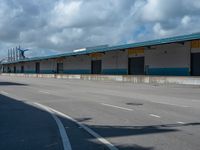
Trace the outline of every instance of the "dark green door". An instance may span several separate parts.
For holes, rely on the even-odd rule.
[[[24,73],[24,66],[21,66],[21,73]]]
[[[58,74],[62,74],[64,72],[63,67],[63,63],[57,63],[57,72]]]
[[[14,73],[16,73],[16,66],[14,66]]]
[[[196,76],[200,76],[200,53],[192,53],[191,56],[191,75]]]
[[[35,67],[36,73],[40,73],[40,63],[38,62],[36,62]]]
[[[101,74],[102,70],[102,61],[100,60],[93,60],[91,64],[91,70],[92,74]]]
[[[128,64],[130,64],[128,66],[129,70],[129,74],[132,75],[144,75],[144,57],[137,57],[133,58],[129,58]]]

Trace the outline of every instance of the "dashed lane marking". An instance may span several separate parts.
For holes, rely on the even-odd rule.
[[[162,117],[154,114],[148,114],[152,117],[160,118]]]
[[[122,107],[114,105],[102,103],[100,104],[106,106],[120,109],[128,111],[133,111],[133,109]]]
[[[40,93],[49,94],[51,94],[47,91],[39,91]]]
[[[187,124],[184,122],[179,121],[176,123],[181,124]]]

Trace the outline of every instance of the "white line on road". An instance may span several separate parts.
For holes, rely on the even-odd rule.
[[[162,118],[160,116],[153,114],[149,114],[150,116],[158,118]]]
[[[47,91],[39,91],[40,93],[49,94],[51,94]]]
[[[45,106],[38,103],[33,103],[36,105],[50,113],[56,122],[59,129],[59,130],[61,137],[63,145],[64,150],[72,150],[71,145],[69,141],[69,139],[65,130],[65,128],[60,120],[55,114],[52,110]]]
[[[185,122],[181,122],[179,121],[176,123],[181,124],[187,124]]]
[[[102,137],[97,133],[93,131],[93,130],[86,126],[87,125],[82,124],[76,120],[65,114],[54,109],[47,106],[42,105],[42,104],[37,103],[35,104],[39,104],[39,105],[49,109],[50,110],[58,115],[59,115],[74,122],[85,130],[90,134],[96,138],[98,139],[96,140],[98,140],[105,145],[111,150],[118,150],[118,148],[117,148],[112,144],[108,141]]]
[[[2,94],[7,95],[8,95],[8,93],[4,91],[1,91]]]
[[[133,111],[133,109],[131,109],[123,107],[113,105],[109,104],[101,103],[101,105],[107,106],[120,109],[129,111]]]

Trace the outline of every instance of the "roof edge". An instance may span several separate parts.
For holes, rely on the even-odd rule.
[[[200,32],[196,33],[194,33],[186,35],[183,35],[171,37],[166,38],[158,39],[147,41],[142,42],[134,43],[119,45],[103,48],[98,48],[84,51],[76,52],[69,52],[61,54],[47,56],[41,57],[34,57],[22,60],[20,60],[12,62],[7,62],[1,64],[13,64],[22,62],[35,61],[45,60],[49,59],[53,59],[63,57],[67,57],[71,56],[80,55],[88,54],[98,52],[104,52],[116,50],[132,48],[140,47],[151,46],[166,44],[178,42],[181,42],[195,40],[200,39]]]

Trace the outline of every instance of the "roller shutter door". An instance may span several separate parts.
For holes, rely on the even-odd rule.
[[[192,53],[191,56],[191,74],[194,76],[200,76],[200,53]]]
[[[144,75],[144,57],[136,57],[132,58],[129,58],[129,74],[132,75]]]
[[[102,61],[100,60],[93,60],[91,64],[92,75],[93,74],[101,74],[102,70]]]

